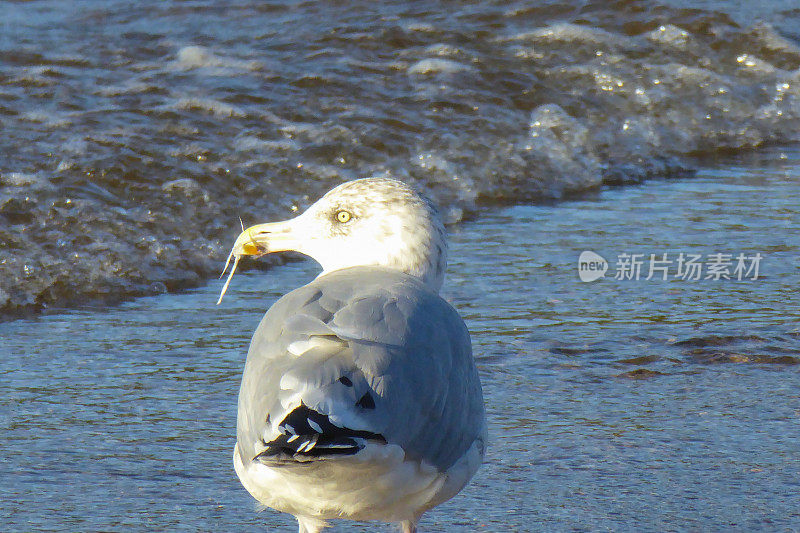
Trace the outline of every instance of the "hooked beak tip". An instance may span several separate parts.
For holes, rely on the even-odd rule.
[[[294,249],[296,244],[292,232],[290,221],[261,224],[249,227],[240,233],[235,242],[233,249],[234,256],[252,256],[257,257],[265,255],[269,253],[289,250]]]
[[[242,255],[261,255],[266,253],[266,249],[253,242],[247,242],[242,245]]]

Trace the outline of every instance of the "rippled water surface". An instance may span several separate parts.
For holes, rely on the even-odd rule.
[[[800,529],[800,337],[798,285],[800,281],[800,152],[780,149],[705,167],[692,179],[650,181],[643,185],[603,190],[590,197],[553,204],[483,210],[479,218],[452,228],[452,258],[444,294],[463,314],[471,331],[486,396],[491,438],[486,464],[461,495],[424,516],[424,531],[783,531]],[[72,311],[0,324],[0,449],[0,520],[3,531],[235,531],[296,530],[292,517],[268,511],[256,513],[254,503],[235,478],[230,457],[235,435],[236,394],[249,338],[266,308],[285,292],[314,278],[318,268],[310,261],[237,275],[221,307],[215,306],[219,282],[180,294],[143,298],[116,308]],[[614,280],[618,254],[665,254],[674,259],[679,253],[763,255],[758,280]],[[583,250],[593,250],[611,262],[605,278],[588,284],[577,280],[577,257]],[[336,531],[389,530],[349,523]]]

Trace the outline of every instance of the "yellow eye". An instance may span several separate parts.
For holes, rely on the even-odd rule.
[[[339,211],[338,211],[336,215],[336,219],[341,223],[346,223],[350,221],[352,217],[351,213],[347,211],[343,210]]]

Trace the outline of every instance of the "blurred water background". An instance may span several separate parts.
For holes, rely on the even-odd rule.
[[[262,273],[248,262],[219,308],[214,305],[221,283],[213,281],[238,230],[238,215],[248,224],[291,216],[338,182],[367,175],[389,175],[415,183],[437,199],[451,224],[451,261],[443,295],[461,311],[472,333],[490,416],[491,444],[485,467],[461,495],[425,516],[424,531],[800,531],[800,296],[800,152],[793,144],[800,136],[800,11],[795,2],[359,2],[343,2],[3,2],[0,9],[0,306],[6,319],[0,326],[0,523],[4,531],[293,531],[292,518],[256,508],[231,468],[238,384],[249,338],[265,309],[282,294],[314,278],[319,268],[312,262],[291,262]],[[758,279],[682,280],[672,263],[667,281],[646,278],[649,253],[675,260],[681,254],[762,256]],[[588,284],[578,281],[578,255],[590,249],[610,261],[605,278]],[[613,279],[621,254],[644,254],[640,279]],[[389,531],[381,526],[345,524],[335,531]]]

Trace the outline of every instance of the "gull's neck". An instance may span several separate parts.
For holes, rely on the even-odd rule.
[[[376,231],[381,231],[380,246],[374,244],[377,240],[365,239],[362,246],[360,242],[349,244],[346,249],[329,248],[323,243],[319,243],[315,253],[308,253],[324,268],[321,275],[345,268],[360,266],[374,266],[387,268],[403,272],[420,280],[433,291],[438,293],[443,283],[447,262],[447,244],[444,227],[436,218],[427,219],[419,223],[412,225],[398,218],[394,220],[390,216],[384,224],[398,226],[389,231],[380,228]]]

